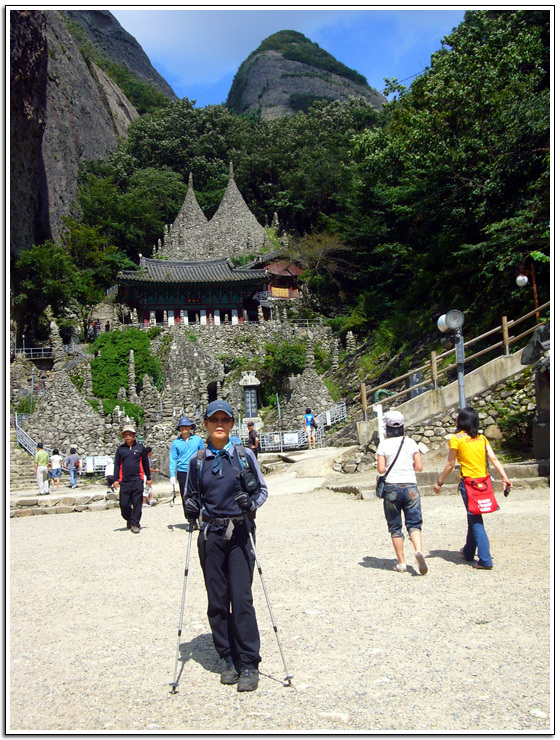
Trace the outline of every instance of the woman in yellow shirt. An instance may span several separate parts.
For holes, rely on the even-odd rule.
[[[474,568],[492,570],[493,562],[491,557],[488,537],[484,527],[482,515],[478,514],[471,514],[468,509],[466,491],[464,481],[465,477],[481,478],[487,476],[487,457],[502,478],[503,489],[512,485],[505,471],[484,435],[479,434],[479,421],[477,411],[471,407],[465,407],[459,413],[457,420],[457,431],[449,441],[449,452],[448,459],[440,477],[434,487],[434,493],[439,494],[443,484],[458,462],[460,466],[461,481],[459,485],[459,489],[467,512],[467,520],[468,528],[465,546],[461,549],[461,553],[466,560],[473,561],[477,550],[479,559]]]

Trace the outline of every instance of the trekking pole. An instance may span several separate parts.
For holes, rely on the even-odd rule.
[[[252,532],[252,525],[247,511],[243,511],[243,515],[245,524],[250,540],[257,567],[260,577],[268,608],[276,638],[286,674],[283,685],[287,687],[291,686],[291,680],[294,676],[290,676],[280,641],[276,624],[274,619],[270,602],[266,588],[262,571],[258,557]]]
[[[192,534],[194,529],[194,520],[189,519],[189,534],[187,552],[184,573],[184,579],[181,605],[178,629],[178,633],[175,664],[174,675],[174,679],[170,686],[172,687],[171,692],[173,694],[177,693],[178,682],[177,677],[177,672],[180,650],[180,642],[182,630],[185,597],[189,563],[192,538]]]

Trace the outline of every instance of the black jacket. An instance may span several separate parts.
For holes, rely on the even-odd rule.
[[[121,444],[117,449],[114,461],[114,475],[121,485],[125,485],[142,487],[144,482],[144,475],[148,484],[151,483],[151,477],[149,459],[146,451],[143,445],[135,441],[131,448],[125,443]]]

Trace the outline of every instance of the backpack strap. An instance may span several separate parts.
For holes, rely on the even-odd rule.
[[[201,503],[201,477],[203,461],[205,457],[206,449],[205,448],[197,450],[197,456],[196,467],[197,473],[198,487],[199,503]]]
[[[240,460],[242,467],[248,468],[249,464],[246,456],[245,449],[243,445],[236,444],[235,447],[237,451],[238,456]]]

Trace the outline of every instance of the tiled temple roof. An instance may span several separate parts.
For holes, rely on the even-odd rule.
[[[260,269],[235,268],[230,260],[226,258],[207,261],[186,261],[158,260],[142,258],[139,270],[128,270],[119,272],[119,282],[127,284],[134,283],[173,283],[208,284],[242,282],[250,282],[257,283],[267,279],[267,270]]]

